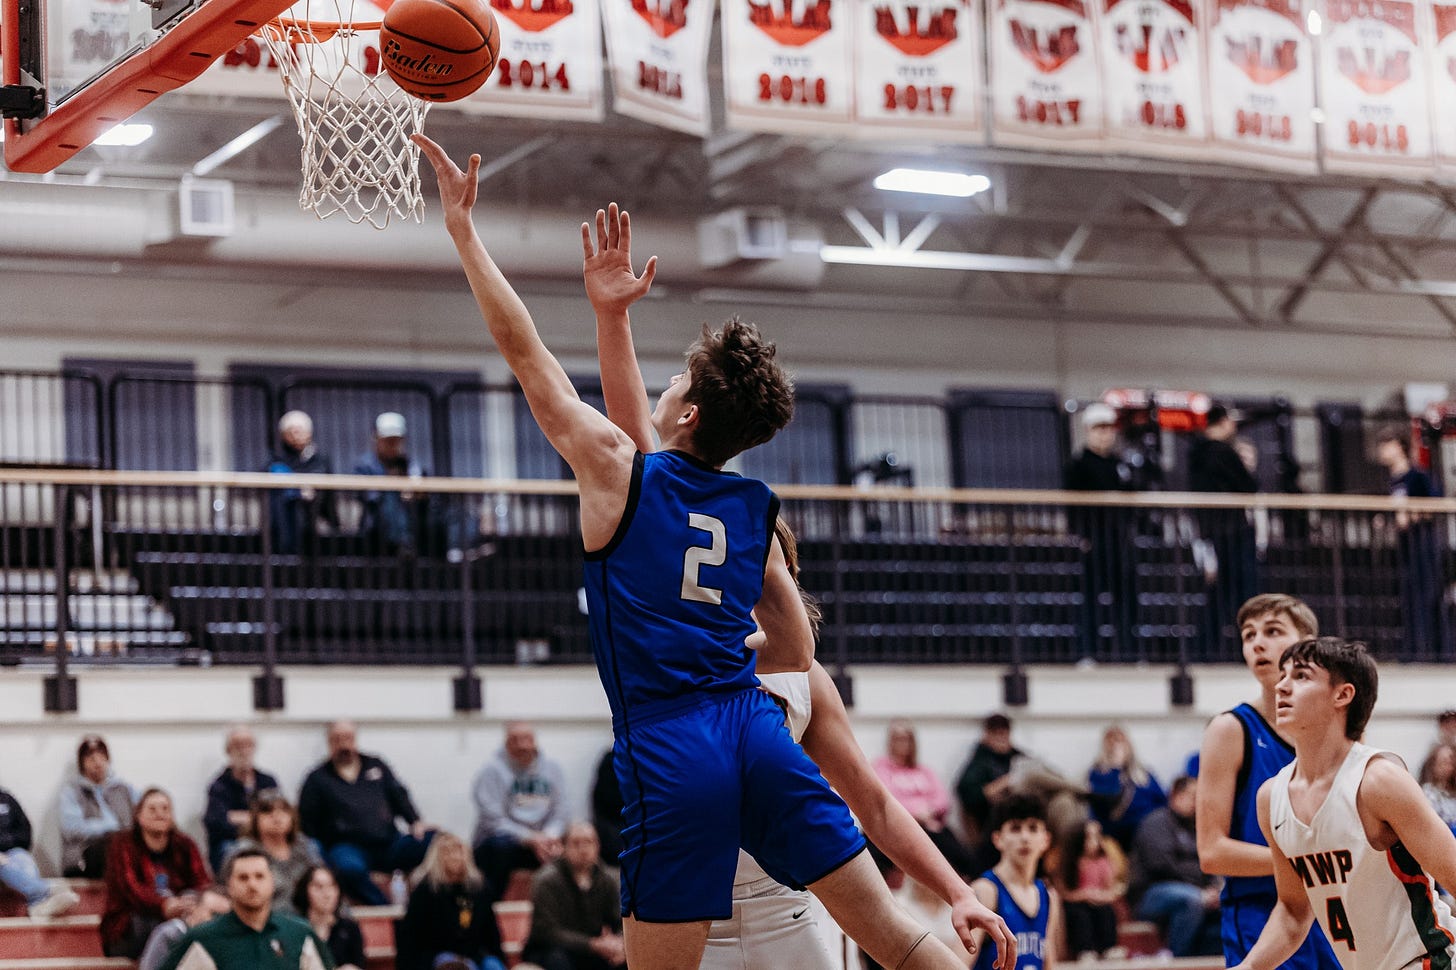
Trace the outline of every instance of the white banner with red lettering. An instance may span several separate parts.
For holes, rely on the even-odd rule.
[[[1104,130],[1094,0],[991,0],[988,52],[990,61],[991,121],[992,140],[999,144],[1042,148],[1104,150]]]
[[[1231,159],[1313,172],[1317,170],[1317,140],[1314,120],[1315,74],[1312,42],[1307,30],[1308,0],[1211,0],[1207,55],[1211,96],[1210,103],[1211,127],[1216,148]]]
[[[615,111],[691,134],[707,136],[710,124],[707,73],[708,46],[714,11],[711,0],[602,0],[607,42],[608,60],[612,70]]]
[[[723,62],[727,123],[729,128],[794,133],[808,132],[854,134],[853,9],[873,7],[869,0],[722,0]]]
[[[1456,169],[1456,3],[1434,2],[1433,7],[1434,32],[1429,71],[1431,77],[1435,127],[1435,147],[1439,165],[1449,173]]]
[[[598,3],[587,0],[489,0],[500,29],[501,41],[497,66],[482,90],[455,105],[466,112],[557,120],[601,121],[605,114],[600,16]]]
[[[984,142],[981,19],[979,0],[881,0],[854,3],[854,45],[858,55],[856,72],[858,133],[865,137],[924,138],[942,142]]]
[[[1105,112],[1108,140],[1132,152],[1195,158],[1203,157],[1208,142],[1206,77],[1203,62],[1204,13],[1201,0],[1103,0],[1098,19]]]
[[[1406,0],[1325,0],[1325,30],[1320,46],[1319,71],[1322,107],[1325,113],[1324,159],[1327,170],[1396,174],[1395,170],[1426,171],[1434,166],[1434,158],[1426,61],[1429,7]]]

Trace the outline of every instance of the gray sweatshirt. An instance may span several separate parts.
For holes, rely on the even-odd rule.
[[[109,774],[99,785],[80,775],[73,775],[63,786],[60,793],[59,814],[63,871],[80,866],[83,852],[92,844],[108,837],[112,832],[132,827],[135,792],[129,784],[113,774]]]
[[[518,768],[502,749],[481,768],[473,783],[473,796],[478,814],[474,840],[477,845],[488,837],[504,834],[520,838],[540,831],[557,838],[563,834],[568,820],[564,775],[558,763],[539,755],[527,768]]]

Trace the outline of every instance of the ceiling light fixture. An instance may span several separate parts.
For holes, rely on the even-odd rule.
[[[153,125],[142,123],[123,123],[114,127],[96,139],[94,144],[100,146],[123,147],[134,147],[143,143],[152,137],[154,130]]]
[[[875,188],[884,191],[893,191],[964,198],[973,196],[989,189],[991,185],[990,179],[984,175],[942,171],[905,168],[896,168],[883,173],[875,178],[873,184]]]

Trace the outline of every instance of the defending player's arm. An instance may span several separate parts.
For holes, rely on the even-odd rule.
[[[485,249],[472,220],[471,211],[476,200],[480,157],[473,154],[463,173],[440,146],[422,134],[412,136],[436,171],[446,228],[456,246],[468,280],[493,339],[522,388],[533,415],[545,436],[572,468],[583,485],[613,486],[621,476],[624,495],[633,449],[630,439],[595,409],[581,401],[563,368],[543,344],[527,309]]]
[[[1056,965],[1062,958],[1062,949],[1064,945],[1063,928],[1062,902],[1056,890],[1048,889],[1049,913],[1044,947],[1043,970],[1055,970]]]
[[[583,276],[587,295],[595,311],[600,374],[607,416],[632,439],[639,452],[647,453],[656,449],[647,396],[633,344],[628,307],[649,292],[656,271],[656,256],[649,258],[640,277],[633,273],[631,254],[631,228],[629,215],[612,202],[606,210],[598,210],[595,219],[595,241],[588,223],[581,225],[583,249]]]
[[[750,643],[758,648],[757,671],[761,673],[800,672],[809,670],[814,657],[814,634],[796,582],[786,562],[783,549],[778,541],[771,541],[761,596],[752,614],[764,636]]]
[[[1278,847],[1273,837],[1269,812],[1271,781],[1261,786],[1257,798],[1259,822],[1269,846],[1278,899],[1260,936],[1237,970],[1272,970],[1287,961],[1304,942],[1314,921],[1314,914],[1302,882]]]
[[[998,952],[997,970],[1009,970],[1015,964],[1015,939],[1000,916],[986,906],[956,873],[905,808],[886,789],[856,741],[843,702],[829,674],[816,661],[809,670],[812,717],[800,743],[858,819],[867,837],[912,879],[924,885],[952,907],[952,923],[965,946],[974,954],[978,941],[975,932],[989,935]]]
[[[1417,782],[1403,765],[1385,757],[1375,757],[1369,761],[1357,795],[1357,806],[1362,820],[1374,820],[1388,827],[1417,863],[1441,886],[1456,886],[1456,837],[1437,814]]]
[[[1233,838],[1230,833],[1238,776],[1243,764],[1245,738],[1243,725],[1234,714],[1226,712],[1214,718],[1206,728],[1200,749],[1196,815],[1197,852],[1202,871],[1212,875],[1250,877],[1271,875],[1273,871],[1272,858],[1267,848]]]

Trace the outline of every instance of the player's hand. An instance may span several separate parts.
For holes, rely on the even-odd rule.
[[[442,208],[447,229],[452,233],[470,225],[470,214],[477,197],[478,185],[478,175],[481,159],[480,154],[471,154],[465,172],[456,165],[439,145],[425,135],[418,133],[411,136],[436,172]]]
[[[648,260],[640,277],[635,274],[632,267],[630,218],[627,212],[619,209],[616,203],[611,203],[606,210],[598,210],[595,217],[595,240],[589,224],[583,223],[581,227],[584,259],[583,272],[587,296],[598,313],[621,313],[649,291],[654,280],[657,260],[655,255]]]
[[[963,945],[973,957],[977,950],[972,930],[979,929],[987,934],[987,942],[995,944],[997,951],[997,957],[993,965],[996,970],[1012,970],[1015,966],[1017,958],[1016,938],[1002,918],[982,903],[969,887],[951,906],[951,922]]]

